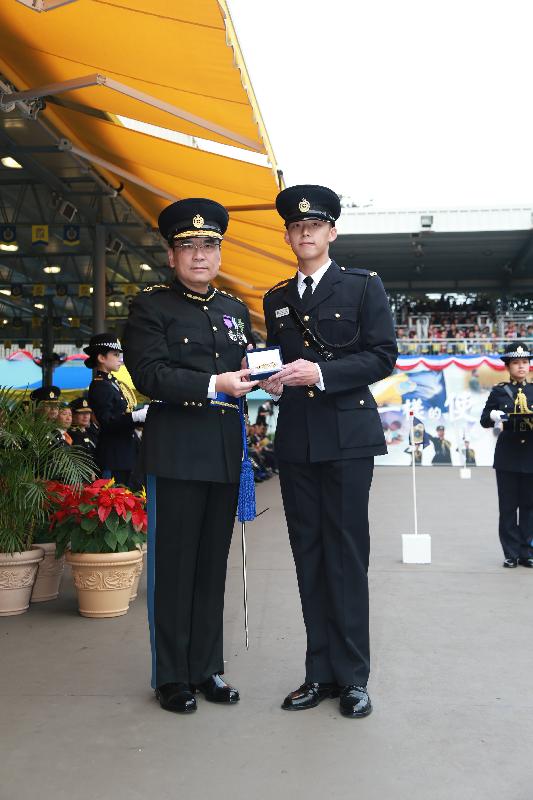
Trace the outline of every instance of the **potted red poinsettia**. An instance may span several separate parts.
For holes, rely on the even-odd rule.
[[[56,484],[50,491],[55,510],[51,517],[51,528],[56,544],[56,554],[59,559],[65,552],[67,563],[71,566],[75,585],[78,593],[79,611],[82,616],[102,618],[122,615],[127,612],[134,581],[142,566],[142,547],[146,540],[147,521],[146,506],[146,497],[144,493],[134,493],[125,487],[115,486],[113,480],[101,479],[83,487],[80,491],[66,485]]]

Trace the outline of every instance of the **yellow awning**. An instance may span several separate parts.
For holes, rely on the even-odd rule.
[[[153,225],[170,197],[207,196],[230,208],[230,221],[223,253],[222,281],[248,302],[258,322],[263,290],[295,271],[289,250],[283,242],[283,225],[272,207],[278,190],[277,166],[252,89],[225,0],[197,0],[193,3],[157,0],[81,0],[38,14],[17,0],[5,0],[0,7],[0,69],[20,92],[42,88],[47,106],[41,114],[113,184],[124,183],[123,196]],[[161,127],[186,135],[234,146],[236,159],[197,148],[195,141],[172,142],[127,128],[118,116]],[[263,164],[247,163],[248,153],[261,153]]]

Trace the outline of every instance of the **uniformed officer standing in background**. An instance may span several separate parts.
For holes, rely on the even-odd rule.
[[[493,466],[496,471],[499,505],[499,535],[505,559],[502,566],[513,569],[519,564],[533,569],[533,550],[531,543],[533,536],[533,432],[516,432],[512,430],[502,429],[509,413],[513,412],[519,391],[524,395],[527,406],[533,410],[533,386],[528,381],[532,354],[525,343],[516,341],[506,346],[502,359],[509,370],[510,381],[500,383],[493,388],[488,398],[480,420],[482,426],[499,428],[500,432],[496,443]]]
[[[82,447],[91,457],[95,456],[98,434],[96,427],[91,424],[91,415],[93,411],[85,397],[78,397],[73,400],[70,405],[72,411],[73,419],[72,427],[69,432],[72,438],[73,444]]]
[[[159,218],[159,230],[169,245],[168,258],[175,277],[168,285],[147,287],[132,303],[124,339],[125,362],[137,388],[151,400],[141,445],[143,471],[147,474],[148,510],[148,604],[152,657],[152,685],[163,709],[188,713],[196,710],[195,690],[200,690],[209,701],[232,704],[239,700],[239,692],[223,680],[223,613],[226,567],[237,505],[243,439],[237,401],[258,383],[246,381],[250,371],[240,369],[247,344],[252,342],[249,314],[245,304],[212,286],[221,264],[221,242],[228,224],[228,212],[217,202],[199,198],[179,201],[164,209]]]
[[[33,390],[30,394],[30,400],[34,403],[35,412],[41,414],[51,421],[57,420],[59,409],[59,402],[61,391],[58,387],[51,385],[46,385]]]
[[[378,407],[367,385],[389,376],[395,365],[397,350],[391,310],[381,281],[375,272],[339,266],[329,258],[329,246],[337,236],[335,223],[341,212],[339,197],[328,188],[307,185],[290,187],[279,194],[275,204],[286,225],[285,238],[298,260],[297,275],[270,290],[263,300],[269,345],[281,347],[285,367],[262,385],[275,396],[281,393],[275,446],[279,462],[282,496],[296,569],[307,636],[305,683],[285,699],[282,708],[295,710],[311,708],[327,697],[340,696],[340,712],[349,717],[366,716],[372,709],[366,686],[369,673],[368,592],[369,531],[368,504],[375,455],[387,453]]]
[[[122,366],[122,346],[117,337],[110,333],[104,333],[91,336],[89,346],[83,349],[89,356],[84,363],[86,367],[97,370],[89,387],[88,396],[89,405],[95,413],[99,428],[99,433],[95,457],[102,477],[113,477],[117,483],[129,486],[130,476],[134,466],[136,454],[134,432],[135,425],[144,422],[146,415],[146,408],[133,410],[137,401],[134,392],[113,375]]]

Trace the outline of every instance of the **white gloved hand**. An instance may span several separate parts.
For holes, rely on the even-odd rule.
[[[489,415],[491,420],[495,423],[501,422],[503,419],[507,417],[506,413],[504,411],[498,410],[492,410]]]
[[[144,423],[146,418],[148,407],[146,404],[142,409],[132,411],[132,419],[134,423]]]

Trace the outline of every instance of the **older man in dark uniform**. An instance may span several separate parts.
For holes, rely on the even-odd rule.
[[[329,258],[329,244],[337,238],[335,223],[341,212],[339,197],[326,187],[305,185],[288,188],[279,194],[275,204],[286,225],[285,237],[299,262],[297,275],[270,290],[263,300],[269,345],[281,347],[285,367],[262,386],[279,397],[279,416],[275,443],[279,462],[281,488],[307,633],[306,673],[304,684],[285,699],[282,708],[292,710],[309,709],[326,698],[340,696],[340,712],[349,717],[365,717],[372,709],[366,686],[369,673],[368,592],[369,529],[368,502],[375,456],[387,452],[376,403],[367,385],[391,374],[397,353],[393,321],[383,285],[375,272],[339,266]]]
[[[499,504],[499,535],[504,557],[503,567],[514,568],[519,564],[533,569],[533,414],[526,415],[521,419],[508,417],[523,405],[533,412],[533,386],[528,380],[532,353],[524,342],[515,341],[506,346],[502,359],[509,370],[510,381],[500,383],[493,388],[488,398],[480,420],[482,427],[495,427],[500,430],[496,445],[493,465],[496,472]]]
[[[223,680],[223,608],[227,560],[236,510],[242,454],[242,436],[238,400],[255,386],[241,364],[247,346],[252,340],[249,313],[243,302],[211,286],[221,264],[220,245],[228,224],[228,213],[219,203],[203,198],[178,201],[165,209],[159,217],[159,230],[168,243],[168,260],[176,276],[169,284],[148,287],[133,301],[124,339],[125,362],[137,388],[152,399],[142,439],[142,468],[147,475],[149,529],[148,538],[148,602],[152,652],[152,685],[163,709],[188,713],[196,710],[195,690],[200,690],[209,701],[232,704],[239,700],[239,692]]]
[[[72,443],[83,448],[90,456],[94,458],[98,439],[98,431],[95,426],[91,424],[91,419],[92,409],[87,398],[83,397],[79,397],[70,402],[73,418],[73,423],[69,432],[72,438]]]

